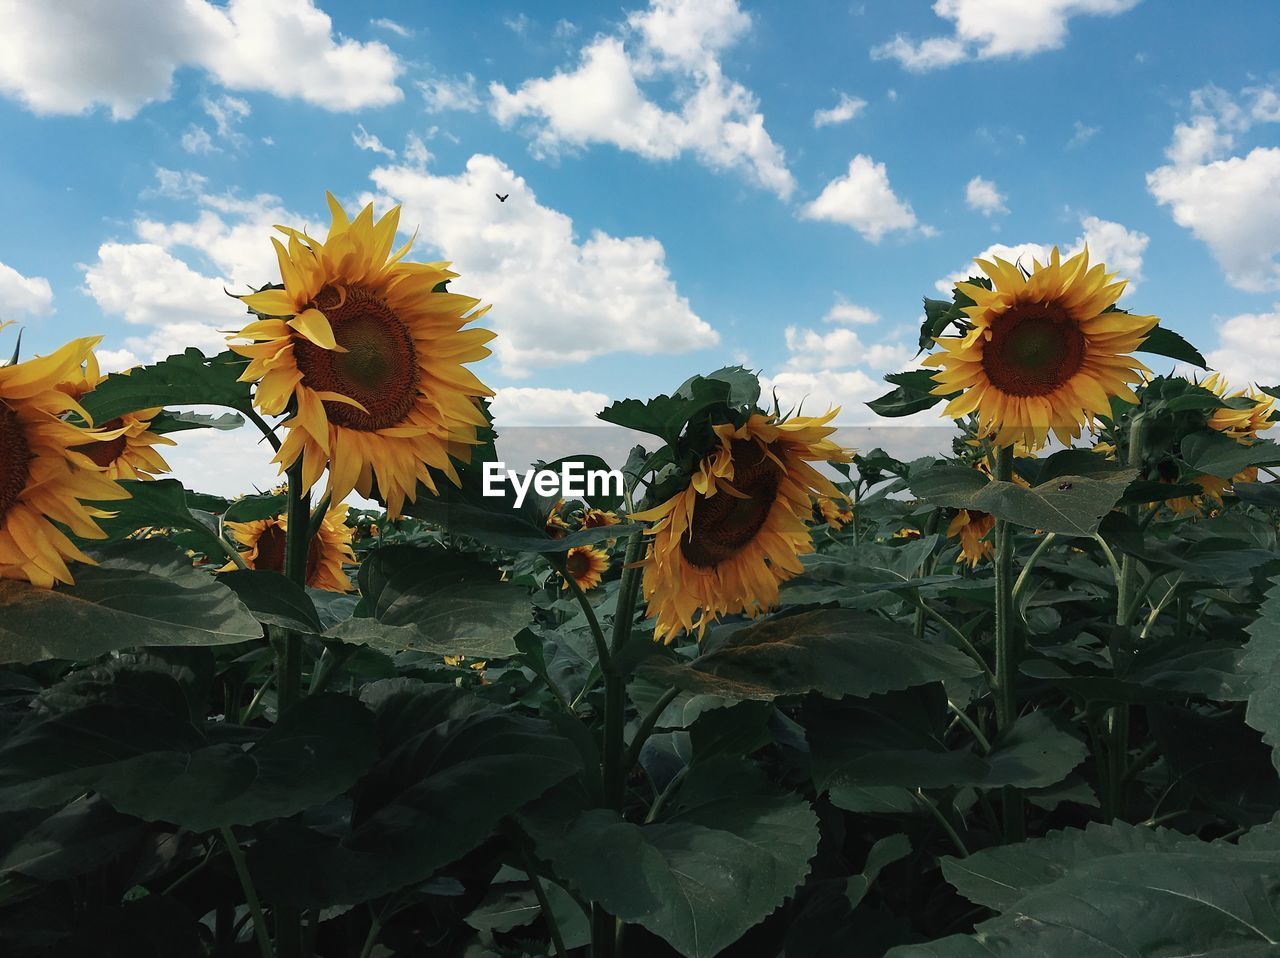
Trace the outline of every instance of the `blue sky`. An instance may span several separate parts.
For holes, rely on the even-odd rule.
[[[1237,379],[1280,380],[1280,34],[1280,12],[1272,0],[1090,0],[807,3],[695,0],[536,4],[279,0],[171,3],[15,0],[0,40],[0,270],[0,316],[23,324],[27,350],[46,351],[72,336],[102,333],[108,364],[148,361],[191,342],[211,350],[240,316],[220,288],[272,280],[271,223],[324,224],[324,189],[349,202],[405,203],[404,227],[419,229],[420,257],[453,259],[462,275],[454,287],[490,302],[501,349],[480,373],[498,392],[499,422],[527,425],[585,422],[602,400],[665,392],[689,374],[739,360],[760,370],[785,398],[845,404],[849,422],[868,418],[859,404],[883,391],[878,377],[909,362],[923,295],[992,245],[1089,243],[1114,268],[1138,281],[1123,305],[1159,315]]]

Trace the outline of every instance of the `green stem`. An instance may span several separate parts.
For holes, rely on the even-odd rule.
[[[239,409],[259,430],[276,452],[280,451],[281,443],[272,426],[265,421],[255,410],[250,407],[246,409]]]
[[[1013,544],[1013,526],[1006,520],[997,518],[994,531],[995,541],[994,557],[995,571],[995,700],[998,732],[1008,733],[1017,719],[1016,680],[1020,648],[1014,609]],[[1004,838],[1008,842],[1021,841],[1025,833],[1024,809],[1018,789],[1007,787],[1003,789]],[[1011,482],[1013,474],[1013,453],[1011,445],[995,449],[994,479],[1001,482]]]
[[[382,927],[381,914],[373,914],[371,908],[370,928],[357,958],[369,958],[371,956]]]
[[[929,811],[946,833],[962,857],[968,857],[969,851],[957,832],[934,802],[926,796],[922,790],[918,788],[915,791],[915,796],[918,802]]]
[[[1042,537],[1018,576],[1013,587],[1013,601],[1015,606],[1029,579],[1030,573],[1044,552],[1050,547],[1057,537],[1057,533],[1047,533]]]
[[[622,773],[624,777],[628,774],[638,761],[642,748],[662,714],[670,704],[678,695],[680,690],[676,688],[670,688],[663,694],[644,718],[632,739],[622,762]]]
[[[306,572],[310,541],[310,493],[302,488],[303,459],[301,455],[287,471],[288,486],[284,575],[299,586],[305,587]],[[301,690],[302,645],[300,635],[290,630],[284,633],[283,640],[278,647],[278,713],[283,714],[300,698]]]
[[[559,925],[556,919],[544,887],[535,867],[535,862],[525,842],[521,840],[518,844],[525,869],[539,904],[543,918],[547,925],[554,949],[554,958],[567,958],[568,954]]]
[[[994,688],[995,678],[990,668],[981,654],[962,631],[944,616],[932,608],[917,592],[916,599],[918,609],[943,627],[955,638],[962,648],[975,662],[981,669],[989,684]]]
[[[974,721],[965,712],[962,708],[949,699],[947,703],[959,723],[965,727],[977,740],[984,755],[990,753],[992,747],[989,741]]]
[[[231,859],[245,897],[252,919],[255,935],[262,958],[275,958],[267,931],[261,905],[251,879],[244,856],[237,840],[229,827],[223,826],[219,831]]]
[[[607,676],[612,668],[611,657],[601,624],[588,597],[564,565],[564,556],[558,556],[553,559],[557,569],[566,585],[577,601],[587,621],[596,649],[601,669]]]

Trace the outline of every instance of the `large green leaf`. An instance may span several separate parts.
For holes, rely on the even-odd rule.
[[[131,412],[149,408],[173,405],[212,405],[229,407],[244,412],[251,408],[250,384],[238,381],[248,361],[228,350],[210,358],[194,348],[188,348],[184,353],[172,355],[158,363],[111,375],[82,399],[82,405],[97,423],[102,423]]]
[[[217,536],[216,520],[206,514],[203,518],[190,510],[187,490],[175,478],[148,481],[126,480],[119,483],[130,495],[129,499],[110,502],[111,517],[102,519],[97,522],[106,534],[109,541],[120,540],[143,528],[162,528],[196,533],[204,553],[220,561],[225,555]]]
[[[1180,448],[1181,458],[1193,472],[1228,479],[1251,466],[1266,466],[1280,464],[1280,446],[1268,440],[1263,439],[1249,445],[1243,444],[1220,432],[1211,429],[1194,433],[1182,440]]]
[[[575,891],[627,922],[637,923],[667,941],[685,958],[712,958],[775,910],[805,877],[818,843],[817,817],[805,800],[780,790],[753,767],[724,756],[691,769],[668,813],[661,822],[639,825],[623,821],[615,812],[599,809],[574,812],[557,792],[520,818],[534,839],[538,852]]]
[[[944,464],[909,478],[910,489],[920,499],[931,504],[987,513],[1025,527],[1074,536],[1091,536],[1097,531],[1102,519],[1114,507],[1136,475],[1135,469],[1117,469],[1107,476],[1058,476],[1028,489],[1010,482],[989,481],[978,471],[963,466]]]
[[[31,662],[53,658],[88,659],[113,650],[143,646],[200,646],[228,644],[261,638],[262,627],[235,594],[206,573],[193,568],[189,558],[169,542],[150,540],[112,544],[100,551],[98,566],[76,566],[76,585],[47,591],[10,580],[0,580],[0,661]]]
[[[660,437],[667,445],[676,446],[687,424],[718,407],[742,409],[753,406],[760,393],[757,381],[753,399],[746,377],[755,380],[754,376],[739,367],[719,371],[708,376],[695,376],[688,380],[671,395],[660,395],[648,401],[628,399],[613,403],[597,415],[603,421]]]
[[[639,667],[639,673],[655,683],[672,685],[688,691],[741,699],[770,699],[816,691],[828,696],[867,695],[938,681],[968,679],[980,671],[966,655],[947,646],[916,637],[911,631],[882,617],[847,609],[821,609],[792,615],[777,616],[736,631],[723,645],[685,665],[670,658],[652,657]]]
[[[935,370],[913,370],[884,377],[890,382],[895,384],[895,388],[882,396],[865,403],[873,412],[885,417],[894,418],[906,416],[931,408],[944,400],[943,396],[933,394],[932,390],[938,385],[934,380]]]
[[[237,570],[218,575],[218,581],[230,588],[261,623],[308,633],[321,633],[323,627],[314,603],[307,591],[280,573],[268,570]]]
[[[1250,853],[1225,844],[1200,842],[1166,850],[1132,851],[1092,858],[1070,865],[1063,876],[1021,895],[998,917],[980,924],[975,934],[892,949],[885,958],[1152,958],[1156,956],[1210,955],[1237,958],[1273,956],[1280,941],[1280,859],[1272,853]]]
[[[12,872],[43,881],[60,881],[80,875],[100,867],[121,855],[137,844],[145,828],[138,819],[120,814],[99,796],[83,796],[51,814],[45,813],[38,822],[24,832],[0,854],[0,876]]]
[[[1272,762],[1280,770],[1280,667],[1280,579],[1270,587],[1254,621],[1248,628],[1250,638],[1239,667],[1250,678],[1251,684],[1245,718],[1248,724],[1263,733],[1263,739],[1272,749]]]
[[[359,615],[327,631],[328,638],[370,645],[386,650],[417,649],[483,658],[513,656],[517,651],[513,637],[530,623],[530,610],[527,589],[502,581],[496,569],[472,557],[426,548],[396,545],[376,549],[362,566],[357,580],[363,597]]]
[[[1162,356],[1193,365],[1203,369],[1208,369],[1206,360],[1196,348],[1178,333],[1161,325],[1157,325],[1146,336],[1138,351]]]
[[[454,687],[394,678],[366,685],[361,697],[374,711],[377,723],[378,761],[361,784],[349,820],[328,823],[322,831],[288,820],[266,830],[250,856],[252,871],[266,900],[311,907],[363,902],[424,879],[484,841],[502,819],[581,769],[576,748],[544,721],[499,710]]]

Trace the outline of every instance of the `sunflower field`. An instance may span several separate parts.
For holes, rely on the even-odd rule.
[[[212,357],[195,350],[103,377],[89,337],[35,357],[8,331],[0,394],[0,955],[13,956],[584,958],[992,958],[1278,954],[1280,947],[1280,473],[1280,447],[1269,439],[1280,388],[1223,382],[1191,344],[1157,319],[1116,308],[1125,283],[1084,253],[1029,263],[982,260],[948,300],[925,299],[919,362],[870,407],[890,420],[931,410],[953,426],[949,447],[910,460],[844,443],[835,408],[805,415],[769,400],[752,371],[730,366],[606,407],[598,418],[633,437],[624,463],[566,448],[557,463],[620,471],[623,485],[583,499],[485,494],[484,467],[499,456],[484,385],[471,370],[494,336],[446,263],[415,263],[397,242],[398,212],[348,214],[332,197],[326,238],[280,227],[279,281],[227,302],[228,350]],[[168,479],[164,451],[192,429],[258,429],[280,487],[226,500]]]

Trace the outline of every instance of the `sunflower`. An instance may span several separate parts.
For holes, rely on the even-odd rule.
[[[591,546],[583,546],[572,547],[565,557],[565,572],[584,592],[600,585],[604,573],[609,567],[609,557],[605,551]],[[568,588],[567,580],[562,586]]]
[[[151,422],[161,411],[161,406],[125,414],[100,425],[100,429],[120,432],[114,439],[82,445],[76,449],[101,466],[111,479],[138,480],[154,479],[155,475],[170,472],[169,465],[154,447],[162,445],[177,445],[173,440],[150,431]],[[96,357],[90,353],[79,376],[60,387],[78,401],[107,379],[107,375],[102,375]]]
[[[571,531],[571,527],[561,514],[561,510],[565,504],[562,498],[551,509],[545,521],[544,530],[551,539],[562,539]]]
[[[816,509],[821,518],[832,530],[837,531],[841,529],[854,518],[852,509],[847,506],[842,506],[829,497],[819,495],[816,501]]]
[[[961,551],[956,561],[962,563],[968,563],[972,569],[993,552],[994,544],[988,537],[995,524],[994,516],[983,512],[960,509],[947,528],[947,536],[959,539]]]
[[[942,367],[935,375],[934,395],[952,396],[944,414],[955,419],[977,412],[981,435],[993,436],[997,447],[1021,442],[1032,449],[1044,446],[1051,430],[1063,443],[1079,437],[1081,425],[1109,411],[1113,395],[1134,404],[1138,400],[1129,384],[1140,382],[1149,369],[1128,354],[1139,347],[1158,319],[1110,310],[1126,286],[1100,264],[1090,268],[1087,249],[1064,262],[1055,247],[1046,266],[1036,262],[1029,276],[1002,259],[975,261],[993,282],[994,290],[974,283],[959,283],[957,289],[976,303],[963,309],[973,327],[960,336],[935,338],[941,350],[926,358],[925,365]]]
[[[753,618],[778,603],[779,585],[802,571],[798,556],[814,551],[809,529],[814,496],[843,499],[844,495],[808,463],[815,461],[850,461],[850,454],[828,438],[836,430],[829,424],[839,409],[820,417],[798,417],[786,420],[754,412],[740,428],[728,422],[714,427],[718,445],[699,462],[686,487],[655,508],[633,514],[633,519],[654,524],[646,531],[652,538],[645,557],[643,587],[650,618],[656,618],[655,639],[670,643],[683,629],[701,636],[709,622],[725,614],[743,613]]]
[[[100,338],[76,339],[47,356],[0,367],[0,578],[21,579],[43,588],[51,588],[55,582],[73,583],[66,559],[92,563],[58,526],[62,525],[80,538],[99,539],[105,536],[93,519],[110,515],[84,503],[128,499],[129,495],[81,450],[88,443],[113,441],[121,434],[119,430],[97,430],[75,425],[60,417],[73,410],[87,422],[89,418],[63,387],[76,375]]]
[[[587,508],[577,515],[581,529],[605,527],[619,524],[622,520],[615,512],[594,508]]]
[[[903,527],[893,533],[892,538],[899,539],[909,539],[913,540],[922,538],[922,531],[911,527]]]
[[[344,563],[356,563],[352,545],[353,530],[346,523],[348,507],[344,503],[329,508],[309,546],[304,583],[313,588],[335,592],[349,592],[352,584],[343,569]],[[225,524],[238,542],[247,547],[241,554],[250,568],[283,573],[288,519],[282,515],[273,518],[244,522],[229,522]],[[231,571],[237,567],[231,562],[219,571]]]
[[[260,318],[244,327],[231,348],[251,360],[241,380],[258,383],[254,402],[268,416],[292,412],[285,424],[288,433],[275,459],[283,472],[301,457],[303,486],[310,489],[329,465],[328,491],[336,502],[355,489],[368,498],[376,486],[391,519],[400,518],[405,501],[414,501],[418,482],[438,494],[430,466],[456,484],[460,481],[452,460],[470,462],[470,447],[478,443],[477,429],[488,424],[478,399],[494,395],[465,365],[488,357],[492,330],[464,327],[484,314],[477,299],[435,289],[456,276],[444,263],[402,263],[412,242],[391,253],[400,214],[397,206],[375,223],[371,203],[352,221],[331,194],[327,196],[333,222],[324,242],[287,227],[276,227],[288,238],[288,247],[274,238],[284,286],[240,297]]]
[[[1225,400],[1248,400],[1248,405],[1243,408],[1224,407],[1214,410],[1209,418],[1208,425],[1241,443],[1249,443],[1257,439],[1259,432],[1271,428],[1274,424],[1271,416],[1276,399],[1252,390],[1238,390],[1229,394],[1227,381],[1216,371],[1198,384]]]

